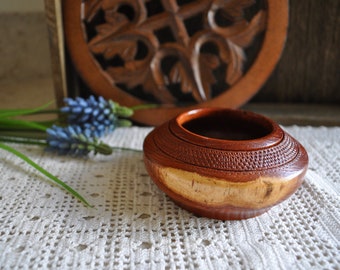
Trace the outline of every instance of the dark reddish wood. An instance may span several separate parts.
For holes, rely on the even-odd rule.
[[[308,165],[308,156],[302,145],[281,129],[279,125],[264,116],[249,112],[239,110],[208,108],[186,112],[158,127],[148,135],[144,143],[144,158],[147,169],[151,177],[158,186],[181,206],[197,214],[218,219],[238,219],[252,217],[264,212],[274,205],[284,200],[294,193],[301,184]],[[221,188],[226,183],[225,189],[234,189],[236,183],[240,194],[244,193],[245,198],[240,197],[237,201],[223,197],[227,201],[222,205],[216,202],[214,207],[205,202],[222,193]],[[217,191],[201,201],[194,201],[189,197],[196,192],[200,196],[200,191],[193,182],[192,189],[186,181],[204,182],[210,188]],[[183,181],[180,185],[189,187],[183,195],[176,193],[176,187],[170,187],[174,181]],[[255,195],[254,204],[244,203],[251,195]],[[175,169],[178,174],[176,179],[170,179],[172,173],[171,168]],[[206,182],[199,180],[203,178],[211,179],[211,185]],[[187,176],[180,180],[182,173]],[[251,189],[257,194],[249,193]],[[190,181],[186,178],[189,174]],[[275,196],[267,201],[270,196]],[[164,169],[164,174],[160,171]]]
[[[266,0],[266,9],[259,9],[248,21],[244,15],[244,11],[256,2],[252,0],[236,1],[221,1],[203,0],[180,4],[174,0],[164,0],[157,2],[163,9],[155,14],[148,14],[147,5],[153,1],[144,2],[131,0],[118,1],[92,0],[83,1],[79,0],[68,1],[64,0],[64,27],[67,46],[71,57],[79,74],[94,93],[112,99],[126,106],[132,106],[151,102],[138,95],[145,95],[160,103],[160,108],[135,112],[134,120],[145,124],[158,125],[187,109],[202,107],[221,106],[234,108],[240,106],[256,93],[268,77],[279,59],[285,40],[288,18],[288,1]],[[250,68],[245,72],[245,49],[250,47],[255,37],[263,32],[264,36],[260,50]],[[184,95],[192,97],[192,105],[178,106],[182,101],[170,88],[175,85],[179,86],[180,96]],[[199,29],[188,28],[186,24],[188,20],[196,20],[199,15]],[[211,86],[217,83],[226,88],[214,96]],[[220,66],[225,66],[225,72],[217,76],[214,72]],[[223,17],[229,25],[220,25],[217,17]],[[156,33],[165,30],[165,41]],[[139,94],[129,92],[138,87]],[[88,31],[88,24],[94,24],[93,29]],[[100,14],[101,20],[96,23]]]
[[[270,78],[256,96],[253,102],[280,103],[292,103],[301,105],[312,104],[331,104],[340,107],[340,90],[339,92],[340,78],[339,74],[340,66],[340,52],[339,48],[340,40],[340,1],[329,0],[317,1],[301,0],[299,1],[290,1],[289,18],[289,28],[286,45],[280,61],[274,71]]]

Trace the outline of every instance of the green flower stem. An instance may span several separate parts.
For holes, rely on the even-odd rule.
[[[98,142],[100,143],[92,144],[88,148],[95,151],[95,153],[99,153],[105,155],[111,155],[112,153],[112,148],[108,145],[102,142]]]
[[[36,145],[47,146],[47,145],[46,141],[45,141],[34,139],[23,137],[14,137],[4,136],[0,136],[0,141],[3,142],[13,143],[24,144]]]
[[[118,119],[117,122],[117,126],[120,127],[128,127],[132,126],[132,122],[130,120],[126,119]]]
[[[5,129],[13,129],[11,128],[20,129],[20,128],[27,129],[31,129],[43,131],[45,132],[46,130],[49,126],[44,126],[46,125],[37,122],[21,120],[13,119],[9,119],[3,118],[5,119],[0,118],[0,126],[2,130]]]
[[[58,109],[49,109],[51,110],[46,110],[36,111],[29,114],[30,115],[45,114],[64,114]]]
[[[117,147],[111,147],[112,150],[116,150],[129,151],[139,152],[143,152],[143,150],[135,149],[131,148]]]
[[[161,106],[158,104],[140,104],[142,105],[138,105],[130,107],[130,109],[134,111],[137,110],[148,109],[157,108]]]
[[[0,135],[0,141],[4,142],[22,144],[39,145],[43,146],[47,146],[47,142],[43,139],[39,140],[40,139],[34,139],[27,137],[14,137],[5,135],[5,136]],[[97,152],[106,155],[112,154],[112,150],[122,151],[126,151],[143,152],[143,150],[136,149],[132,148],[120,147],[110,147],[109,145],[102,143],[98,143],[100,144],[92,144],[93,149],[97,149]]]
[[[93,206],[88,203],[81,195],[65,183],[41,167],[25,155],[11,147],[2,143],[0,143],[0,148],[6,151],[15,155],[26,162],[27,163],[47,177],[67,191],[86,205],[86,206],[93,207]]]
[[[0,120],[1,118],[5,118],[19,116],[34,114],[38,112],[42,111],[51,105],[54,101],[51,101],[46,104],[42,106],[32,109],[8,109],[0,110]]]
[[[35,131],[25,130],[11,130],[5,131],[7,130],[1,130],[1,127],[0,129],[0,138],[7,138],[26,139],[31,139],[33,138],[35,140],[46,140],[46,132]]]

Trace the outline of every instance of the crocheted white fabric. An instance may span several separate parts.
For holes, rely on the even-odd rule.
[[[290,198],[259,217],[241,221],[219,221],[195,216],[177,206],[155,186],[145,170],[141,152],[127,151],[117,151],[110,156],[92,156],[86,160],[55,155],[44,152],[41,148],[23,145],[15,147],[28,155],[36,162],[71,185],[93,204],[95,208],[88,208],[61,189],[49,183],[46,178],[19,159],[1,150],[0,155],[0,269],[340,269],[340,218],[339,213],[340,145],[340,127],[293,127],[284,128],[303,144],[309,153],[310,165],[302,187]],[[141,149],[144,138],[151,128],[119,129],[104,139],[108,144]]]

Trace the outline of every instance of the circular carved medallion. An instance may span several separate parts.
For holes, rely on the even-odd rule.
[[[133,106],[154,103],[159,104],[158,108],[139,110],[133,115],[136,121],[144,124],[157,125],[173,117],[184,110],[202,107],[224,107],[235,108],[246,102],[257,92],[268,77],[279,59],[285,40],[288,21],[288,1],[266,0],[259,1],[249,0],[144,0],[63,0],[63,8],[65,39],[70,56],[79,75],[94,93],[109,98],[126,106]]]

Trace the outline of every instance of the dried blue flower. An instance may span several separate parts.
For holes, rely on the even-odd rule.
[[[120,126],[124,126],[131,125],[131,122],[125,119],[120,119],[120,117],[129,117],[133,114],[133,110],[129,108],[120,105],[116,103],[111,100],[106,100],[101,96],[97,99],[93,96],[91,96],[87,99],[78,97],[74,99],[70,98],[65,98],[64,102],[67,105],[61,108],[61,112],[68,114],[68,120],[69,124],[82,126],[85,129],[91,130],[96,137],[100,137],[105,134],[113,131],[116,127]]]
[[[99,142],[97,138],[90,129],[85,129],[79,126],[75,125],[64,127],[60,127],[54,125],[46,130],[47,134],[47,138],[48,150],[54,151],[60,154],[67,154],[79,156],[86,155],[91,152],[94,152],[94,154],[100,153],[106,155],[110,155],[112,152],[112,148],[109,146],[101,142]]]

